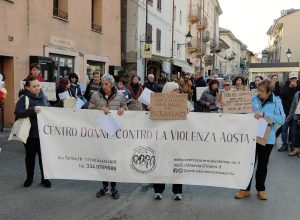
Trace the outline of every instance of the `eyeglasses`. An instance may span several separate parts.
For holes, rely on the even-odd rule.
[[[224,87],[229,86],[231,86],[231,84],[225,84]]]

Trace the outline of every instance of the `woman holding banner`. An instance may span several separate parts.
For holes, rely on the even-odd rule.
[[[40,106],[49,106],[47,99],[41,91],[39,85],[39,81],[33,78],[25,80],[25,89],[23,92],[23,94],[17,102],[15,109],[15,113],[16,119],[29,117],[31,125],[28,138],[26,144],[24,144],[26,153],[25,163],[26,165],[27,178],[24,183],[24,187],[29,187],[32,185],[34,173],[35,162],[35,158],[36,154],[38,154],[41,176],[41,183],[44,187],[49,188],[51,187],[51,183],[48,179],[44,179],[44,175],[43,171],[41,153],[39,136],[37,120],[37,115],[41,110]]]
[[[91,97],[88,108],[91,109],[95,109],[102,110],[105,114],[109,114],[111,109],[112,110],[117,110],[118,115],[123,115],[124,111],[127,110],[127,107],[125,99],[123,95],[124,94],[118,94],[118,90],[117,89],[114,85],[114,77],[109,74],[104,74],[102,78],[101,79],[101,87],[99,91],[98,92],[94,92]],[[101,189],[97,192],[96,196],[99,197],[103,196],[109,193],[108,186],[109,182],[103,182],[103,185]],[[119,194],[116,187],[116,182],[112,182],[110,183],[111,187],[110,192],[113,199],[117,199],[119,198]]]
[[[276,124],[282,125],[285,121],[285,115],[282,104],[281,100],[272,93],[273,87],[272,83],[269,79],[265,79],[259,83],[257,87],[258,91],[258,95],[252,98],[252,108],[256,119],[264,118],[272,120],[272,123],[268,125],[271,126],[271,131],[269,136],[266,141],[266,145],[264,146],[256,142],[256,149],[255,162],[257,162],[256,179],[256,187],[258,198],[261,200],[267,200],[267,195],[265,189],[265,181],[267,174],[267,168],[269,160],[270,155],[276,139],[275,134]],[[250,196],[250,192],[251,184],[252,178],[246,190],[241,190],[235,194],[235,198],[242,199]]]
[[[162,92],[163,93],[180,93],[180,89],[178,84],[174,82],[167,82],[164,86]],[[162,198],[162,194],[165,189],[165,184],[153,184],[153,189],[154,187],[155,194],[154,198],[157,200],[161,200]],[[174,200],[182,200],[182,184],[173,184],[172,189],[173,194],[174,192]]]

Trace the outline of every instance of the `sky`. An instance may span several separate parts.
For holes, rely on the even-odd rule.
[[[247,49],[255,53],[259,53],[268,46],[268,38],[266,34],[270,26],[273,24],[274,20],[279,18],[281,14],[281,10],[289,9],[293,8],[296,9],[300,9],[300,0],[219,0],[219,3],[223,12],[223,13],[219,18],[219,26],[231,30],[236,37],[249,47]]]

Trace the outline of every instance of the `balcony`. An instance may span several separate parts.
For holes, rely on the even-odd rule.
[[[94,24],[93,22],[92,26],[92,30],[97,32],[102,33],[102,26],[97,24]]]
[[[192,4],[191,6],[190,4],[190,8],[188,18],[189,23],[192,24],[199,22],[201,18],[201,11],[200,7],[196,4]]]
[[[197,38],[194,38],[193,40],[192,38],[192,42],[188,44],[187,50],[189,54],[194,54],[193,56],[197,58],[201,58],[205,55],[206,51],[206,44],[201,42],[201,40]]]
[[[209,66],[213,64],[213,56],[210,55],[206,55],[204,58],[205,66]]]
[[[203,39],[202,37],[203,42],[208,42],[210,39],[210,32],[207,30],[203,32]]]
[[[54,16],[61,19],[66,20],[68,20],[68,12],[66,12],[62,10],[57,8],[53,8],[53,16]]]
[[[202,31],[206,29],[208,25],[207,17],[205,16],[203,16],[197,24],[197,29],[200,31]]]

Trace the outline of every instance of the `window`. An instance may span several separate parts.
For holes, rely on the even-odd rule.
[[[92,17],[91,26],[92,30],[97,32],[102,33],[102,0],[92,0],[92,14],[91,19]]]
[[[51,76],[49,77],[53,79],[53,81],[57,81],[61,78],[68,77],[69,74],[73,72],[74,72],[74,57],[70,56],[66,56],[58,54],[52,54],[48,55],[53,58],[52,59],[54,63],[54,73],[53,77]]]
[[[53,16],[64,20],[68,20],[68,0],[53,0]]]
[[[156,50],[159,51],[161,50],[161,30],[159,29],[157,29],[156,34]]]
[[[180,9],[180,25],[182,25],[182,11]]]
[[[157,10],[160,11],[161,11],[161,0],[157,0]]]
[[[176,5],[175,7],[174,5],[173,10],[174,21],[176,21]]]
[[[88,76],[88,77],[90,81],[93,77],[93,72],[95,71],[99,71],[101,73],[105,73],[105,62],[102,62],[89,60],[87,62],[87,72],[86,72]]]
[[[148,23],[147,22],[147,26],[146,41],[148,42],[152,42],[152,25]]]

